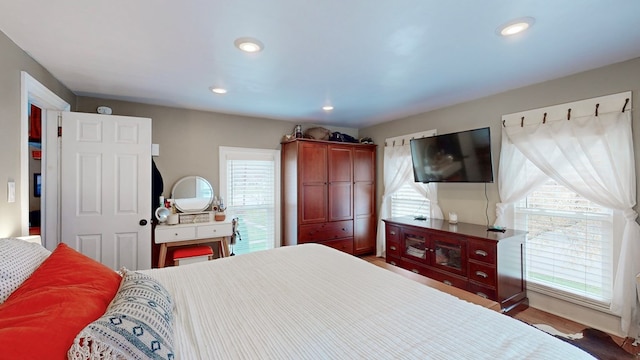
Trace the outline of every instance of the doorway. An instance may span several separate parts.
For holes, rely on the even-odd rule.
[[[42,170],[41,162],[42,156],[42,109],[33,104],[29,104],[28,137],[28,150],[29,174],[28,178],[29,182],[29,213],[28,217],[29,225],[29,235],[41,235],[41,218]]]
[[[23,236],[29,235],[29,227],[30,197],[33,192],[33,175],[31,175],[29,163],[32,155],[29,146],[29,116],[32,104],[41,110],[41,141],[40,145],[41,157],[40,163],[41,169],[39,178],[41,182],[40,213],[40,231],[43,245],[50,250],[53,250],[59,241],[59,229],[57,216],[58,200],[58,173],[57,166],[58,160],[57,151],[46,152],[47,144],[53,144],[54,148],[57,141],[57,123],[55,119],[47,121],[46,110],[70,111],[70,105],[26,72],[22,70],[21,75],[21,139],[20,162],[20,186],[21,232]]]

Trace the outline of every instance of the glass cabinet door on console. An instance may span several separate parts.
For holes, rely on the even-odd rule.
[[[428,232],[412,232],[406,230],[402,232],[402,258],[418,263],[431,266],[449,273],[466,276],[467,261],[466,246],[466,240],[455,237],[447,237]]]
[[[427,256],[429,249],[427,246],[426,238],[423,236],[408,233],[404,233],[404,240],[403,252],[402,256],[410,259],[419,260],[423,262],[428,259]]]
[[[449,238],[445,238],[434,235],[432,248],[433,248],[431,264],[433,266],[451,273],[462,275],[466,275],[466,241],[461,239]]]

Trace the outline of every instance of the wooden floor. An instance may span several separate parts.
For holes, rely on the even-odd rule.
[[[529,324],[544,324],[549,325],[561,332],[571,334],[579,333],[589,326],[584,325],[538,309],[530,307],[513,316],[513,317]],[[626,351],[632,354],[638,354],[640,351],[640,347],[633,346],[634,339],[630,338],[622,338],[615,335],[609,334],[614,341]]]
[[[551,326],[560,332],[572,334],[582,332],[587,326],[546,312],[529,306],[527,309],[521,311],[514,315],[513,317],[529,324],[545,324]],[[625,339],[611,334],[612,339],[619,345],[623,347],[628,352],[634,354],[640,352],[640,347],[635,347],[632,345],[633,339],[629,338]],[[364,256],[363,259],[374,264],[385,263],[384,259],[371,255],[373,256]]]

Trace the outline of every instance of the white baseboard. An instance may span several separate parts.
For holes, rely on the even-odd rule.
[[[567,319],[620,337],[625,337],[621,332],[620,323],[620,318],[617,316],[576,304],[530,290],[526,290],[529,301],[529,306]]]

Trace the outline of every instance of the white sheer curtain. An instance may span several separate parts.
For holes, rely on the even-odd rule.
[[[516,202],[524,198],[533,190],[540,185],[545,182],[548,177],[527,159],[517,148],[506,133],[506,129],[503,129],[498,178],[498,187],[501,202],[496,204],[496,221],[495,225],[507,227],[511,226],[514,222],[513,215],[513,207]]]
[[[499,174],[499,190],[502,203],[497,205],[497,224],[508,224],[511,211],[504,211],[544,181],[544,174],[589,200],[606,207],[623,211],[625,219],[622,242],[614,284],[611,310],[621,317],[621,329],[626,335],[635,337],[639,334],[638,311],[635,276],[640,272],[640,226],[635,220],[638,214],[632,209],[636,203],[636,181],[630,112],[614,112],[603,114],[529,126],[511,126],[503,129],[502,144]]]
[[[412,166],[410,146],[406,145],[389,145],[384,148],[384,167],[383,171],[384,183],[384,193],[379,213],[379,221],[377,231],[377,256],[384,256],[385,252],[385,226],[382,220],[391,217],[390,203],[392,194],[401,188],[403,184],[407,183],[414,187],[417,192],[430,201],[431,217],[442,219],[443,217],[442,212],[437,203],[437,194],[435,185],[418,183],[414,182],[413,170]]]

